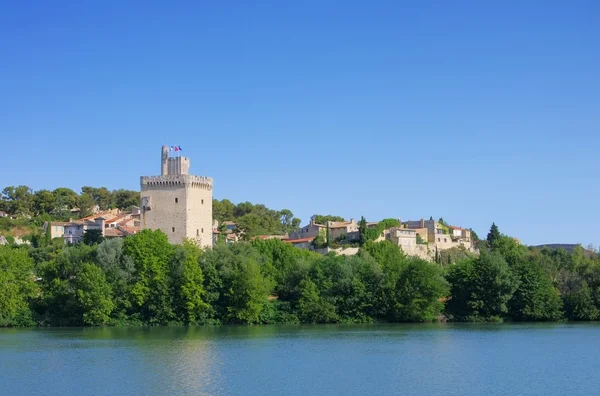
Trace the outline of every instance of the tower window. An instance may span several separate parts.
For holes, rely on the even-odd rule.
[[[175,232],[175,227],[172,227],[172,232]]]
[[[203,227],[202,229],[201,227],[201,232],[204,233]]]
[[[197,234],[195,235],[199,236],[200,233],[198,229],[197,230]]]
[[[175,203],[178,203],[178,198],[175,198]]]
[[[204,204],[204,200],[202,198],[201,203],[202,204]]]

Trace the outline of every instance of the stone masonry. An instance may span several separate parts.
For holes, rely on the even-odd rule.
[[[141,229],[160,229],[167,235],[170,242],[175,244],[180,243],[185,239],[191,239],[202,248],[211,247],[213,243],[212,216],[212,196],[213,178],[189,175],[190,161],[185,157],[169,157],[168,146],[162,146],[161,176],[144,176],[140,177],[141,191]]]

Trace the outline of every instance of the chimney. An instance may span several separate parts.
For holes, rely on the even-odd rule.
[[[421,227],[419,228],[425,228],[425,222],[423,218],[421,220]]]

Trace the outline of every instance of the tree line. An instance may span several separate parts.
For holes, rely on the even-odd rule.
[[[426,322],[443,320],[458,321],[528,321],[595,320],[600,317],[600,260],[597,254],[578,248],[572,251],[528,248],[501,234],[488,237],[489,247],[482,250],[480,255],[463,257],[457,262],[442,265],[407,256],[396,246],[387,241],[379,242],[365,241],[357,256],[321,255],[297,248],[279,240],[261,240],[219,245],[204,251],[191,243],[172,245],[161,231],[143,230],[135,235],[120,239],[111,239],[96,243],[65,246],[55,241],[43,246],[0,246],[0,326],[198,325],[237,324],[310,323]]]
[[[238,231],[240,231],[242,238],[247,240],[254,236],[261,235],[280,235],[287,234],[298,229],[300,225],[301,220],[295,217],[293,213],[288,209],[276,210],[270,209],[262,204],[253,204],[249,202],[241,202],[236,205],[227,199],[219,200],[213,198],[213,219],[217,220],[220,224],[220,231],[224,231],[224,221],[231,221],[235,223]]]
[[[99,188],[88,186],[83,186],[80,193],[68,188],[62,187],[51,190],[44,189],[35,191],[26,185],[5,187],[0,194],[0,210],[12,216],[19,217],[42,217],[47,220],[67,220],[73,216],[74,211],[79,217],[91,216],[93,208],[97,205],[100,210],[117,209],[126,210],[139,204],[140,194],[136,191],[121,189],[111,191],[104,187]]]
[[[65,221],[75,217],[80,218],[90,216],[96,207],[101,211],[112,209],[129,210],[134,206],[139,206],[140,192],[122,189],[110,191],[105,187],[99,187],[83,186],[80,193],[64,187],[54,189],[33,191],[29,186],[6,186],[0,194],[0,210],[16,219],[8,219],[0,218],[0,230],[8,231],[12,228],[22,226],[30,228],[33,234],[39,233],[39,229],[44,221]],[[225,221],[232,221],[237,224],[238,229],[244,239],[249,239],[254,236],[259,235],[286,234],[299,228],[301,220],[288,209],[278,210],[269,209],[265,205],[246,202],[235,204],[226,199],[221,200],[213,199],[213,218],[219,221],[223,232]]]

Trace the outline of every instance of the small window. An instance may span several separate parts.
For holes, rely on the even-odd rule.
[[[444,242],[447,242],[447,240],[448,239],[444,238]]]
[[[438,242],[441,242],[441,238],[438,238]]]
[[[204,204],[204,200],[202,198],[201,203],[202,204]]]
[[[202,233],[204,233],[203,227],[201,230]]]
[[[199,236],[200,233],[198,229],[197,230],[197,234],[195,235]]]
[[[178,198],[175,198],[175,203],[178,203]]]
[[[172,227],[172,232],[175,232],[175,227]]]

